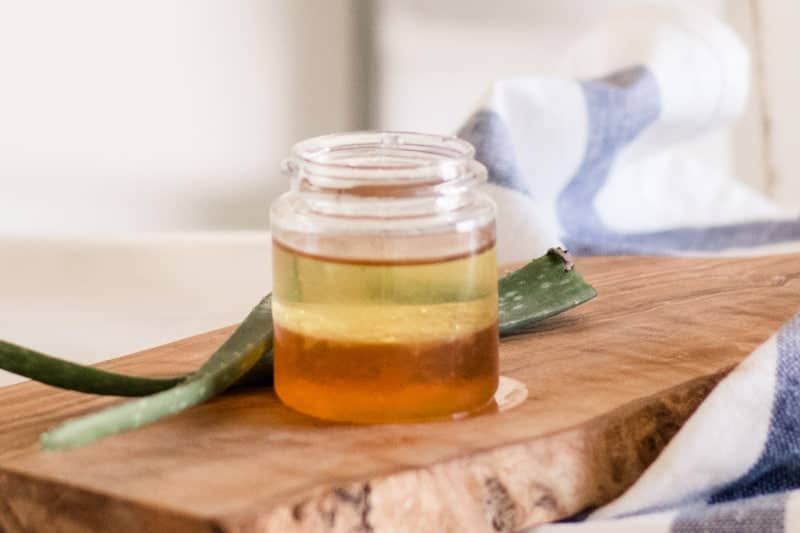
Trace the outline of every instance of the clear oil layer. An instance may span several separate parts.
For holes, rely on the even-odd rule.
[[[348,262],[304,255],[276,243],[273,247],[273,308],[275,328],[275,388],[282,401],[290,407],[316,417],[333,420],[378,423],[432,419],[466,413],[479,409],[491,401],[498,384],[498,347],[496,261],[493,247],[462,257],[414,263]]]

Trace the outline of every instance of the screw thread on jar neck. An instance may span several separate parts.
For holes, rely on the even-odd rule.
[[[435,201],[443,209],[449,203],[457,208],[456,197],[472,190],[486,180],[486,169],[474,159],[474,148],[467,142],[454,137],[415,133],[367,131],[322,136],[306,140],[294,146],[292,154],[283,164],[284,173],[290,177],[292,190],[314,200],[323,202],[335,199],[336,204],[361,203],[367,200],[399,203],[413,199]]]

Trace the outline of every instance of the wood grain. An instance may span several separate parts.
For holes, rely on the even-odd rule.
[[[501,344],[502,373],[526,383],[530,393],[526,401],[512,410],[457,421],[406,425],[363,426],[320,422],[283,408],[269,388],[242,389],[151,426],[65,453],[42,453],[36,450],[37,434],[56,423],[118,401],[56,390],[29,382],[0,390],[0,531],[204,531],[223,532],[350,531],[506,531],[567,516],[610,500],[630,485],[654,458],[721,377],[800,308],[800,255],[743,259],[595,258],[579,260],[578,268],[600,291],[596,300]],[[230,332],[221,329],[100,365],[126,372],[167,375],[195,368]]]

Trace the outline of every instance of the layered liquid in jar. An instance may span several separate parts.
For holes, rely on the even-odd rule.
[[[330,420],[378,423],[423,420],[467,413],[482,408],[491,401],[498,384],[497,285],[495,252],[493,246],[469,255],[416,262],[354,262],[307,255],[288,248],[276,241],[273,246],[273,308],[275,332],[275,388],[283,403],[306,414]]]

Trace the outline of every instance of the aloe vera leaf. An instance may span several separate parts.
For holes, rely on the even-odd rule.
[[[574,269],[571,259],[563,250],[556,248],[549,251],[546,255],[534,260],[501,278],[498,283],[499,302],[498,309],[499,328],[501,337],[519,332],[526,327],[534,323],[565,311],[595,297],[597,293]]]
[[[41,436],[42,448],[50,450],[70,449],[116,433],[136,428],[200,403],[223,391],[233,384],[269,384],[273,380],[271,295],[267,295],[253,310],[234,333],[197,372],[175,387],[148,397],[128,402],[85,417],[73,419]],[[499,297],[499,326],[501,337],[513,334],[534,323],[574,307],[596,296],[596,291],[573,270],[571,260],[562,249],[552,249],[548,254],[501,278],[498,283]]]
[[[89,366],[85,366],[46,355],[42,353],[4,341],[0,341],[0,369],[47,384],[65,389],[94,394],[126,396],[144,396],[168,389],[180,383],[185,377],[156,378],[127,375],[106,371]]]
[[[42,448],[48,450],[64,450],[74,448],[107,436],[140,427],[198,404],[222,392],[239,380],[264,357],[271,357],[272,331],[271,295],[268,295],[253,309],[242,323],[200,369],[192,374],[183,382],[165,391],[110,407],[97,413],[73,419],[43,434],[40,440]]]

